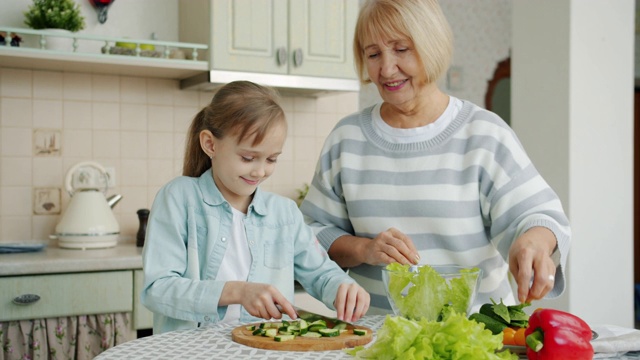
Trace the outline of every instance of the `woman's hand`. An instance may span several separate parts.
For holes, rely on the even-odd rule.
[[[361,287],[355,283],[344,283],[339,286],[334,303],[337,313],[337,319],[348,322],[352,322],[356,321],[365,315],[369,307],[370,301],[370,295]]]
[[[549,229],[542,227],[534,227],[527,231],[514,241],[509,252],[509,268],[514,277],[517,284],[518,292],[518,300],[522,303],[543,298],[554,287],[556,266],[551,257],[551,255],[556,246],[556,239],[553,233]],[[533,283],[530,288],[531,277],[533,277]]]
[[[268,284],[247,282],[235,281],[230,281],[225,284],[220,298],[219,305],[222,306],[232,304],[239,304],[243,306],[247,312],[253,316],[269,320],[273,318],[278,319],[282,318],[282,313],[286,313],[291,319],[297,319],[297,314],[293,306],[279,291],[276,287]]]
[[[373,239],[348,235],[341,236],[334,241],[328,251],[329,256],[342,268],[348,268],[357,266],[364,263],[372,265],[385,265],[393,262],[397,262],[403,264],[418,264],[419,260],[419,255],[411,239],[400,231],[394,228],[390,228],[380,233]]]
[[[419,256],[412,240],[406,235],[400,231],[394,228],[391,228],[378,234],[370,243],[363,247],[364,262],[373,265],[384,265],[395,262],[407,265],[418,264]]]

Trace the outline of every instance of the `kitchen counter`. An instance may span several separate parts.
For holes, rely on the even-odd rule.
[[[86,272],[107,271],[137,269],[142,269],[141,247],[137,247],[134,243],[124,243],[111,248],[82,250],[60,248],[56,246],[47,246],[43,250],[36,252],[9,254],[0,254],[0,276],[32,275],[37,274],[52,274]]]

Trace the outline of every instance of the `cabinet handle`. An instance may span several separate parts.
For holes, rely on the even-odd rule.
[[[285,47],[281,47],[277,49],[276,54],[276,59],[279,66],[285,65],[287,61],[287,52]]]
[[[302,65],[303,61],[303,52],[301,48],[299,48],[295,50],[293,56],[294,65],[295,67],[299,67]]]
[[[16,297],[12,300],[13,303],[19,305],[27,305],[32,304],[40,300],[40,296],[35,294],[24,294]]]

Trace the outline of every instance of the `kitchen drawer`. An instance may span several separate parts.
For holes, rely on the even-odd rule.
[[[133,307],[132,303],[133,279],[132,271],[112,271],[108,272],[81,273],[27,276],[0,277],[0,321],[43,318],[118,312],[131,312]],[[13,299],[24,294],[34,294],[40,296],[40,300],[26,305],[20,305],[13,303]]]
[[[141,304],[140,300],[140,296],[144,283],[144,274],[142,270],[134,270],[134,297],[133,301],[134,311],[134,329],[148,329],[153,328],[153,313]]]

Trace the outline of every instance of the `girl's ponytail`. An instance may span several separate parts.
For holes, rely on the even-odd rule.
[[[209,158],[201,148],[199,136],[201,131],[206,129],[206,112],[209,107],[204,107],[194,118],[187,134],[187,139],[184,159],[183,164],[183,176],[198,177],[212,166]]]

